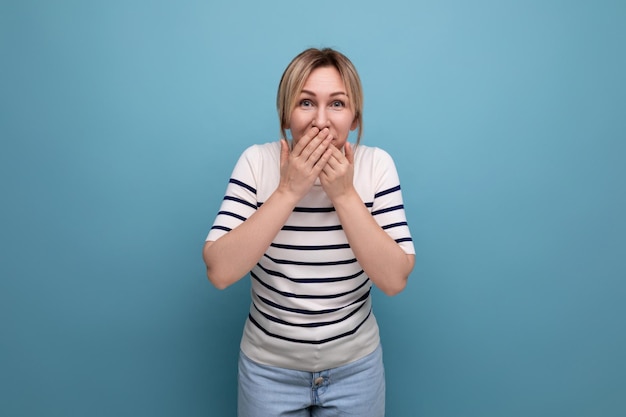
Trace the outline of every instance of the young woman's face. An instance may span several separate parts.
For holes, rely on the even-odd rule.
[[[358,123],[355,117],[354,109],[351,108],[347,90],[336,67],[320,67],[312,71],[305,83],[296,100],[296,106],[292,112],[289,127],[295,144],[313,125],[321,129],[328,126],[332,140],[332,144],[339,149],[343,148],[350,131],[355,129]]]

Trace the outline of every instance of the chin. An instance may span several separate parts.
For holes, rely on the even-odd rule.
[[[343,149],[344,146],[347,140],[341,141],[332,140],[331,143],[334,146],[338,149],[340,150]]]

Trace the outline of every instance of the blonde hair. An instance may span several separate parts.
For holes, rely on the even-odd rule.
[[[286,138],[287,127],[290,123],[291,114],[297,103],[297,97],[300,93],[307,79],[313,70],[322,67],[333,67],[337,69],[347,90],[350,105],[354,112],[358,127],[357,144],[360,142],[362,131],[363,93],[360,78],[352,62],[343,54],[330,48],[319,49],[315,48],[309,48],[297,55],[286,68],[281,78],[277,94],[277,107],[282,137]]]

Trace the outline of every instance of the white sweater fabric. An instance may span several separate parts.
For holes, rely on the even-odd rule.
[[[370,291],[372,284],[354,256],[332,204],[318,180],[310,192],[300,201],[264,255],[250,272],[252,302],[241,342],[242,352],[255,362],[268,365],[311,372],[317,372],[346,364],[359,359],[374,351],[380,342],[378,326],[372,311]],[[234,169],[219,212],[206,240],[215,241],[250,217],[277,188],[280,178],[280,141],[249,147],[241,156]],[[406,220],[398,175],[393,161],[389,154],[379,148],[360,145],[355,148],[354,165],[354,185],[362,200],[376,221],[400,246],[407,254],[415,254],[414,246]]]

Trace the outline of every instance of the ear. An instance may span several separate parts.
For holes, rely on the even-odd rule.
[[[350,128],[351,131],[355,130],[358,127],[359,123],[357,118],[355,117]]]

